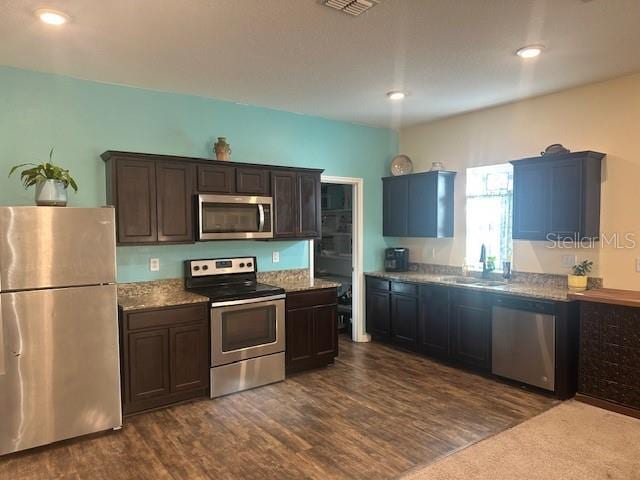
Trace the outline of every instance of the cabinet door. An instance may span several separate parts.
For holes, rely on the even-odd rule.
[[[337,314],[337,305],[325,305],[314,308],[314,355],[317,357],[326,357],[329,362],[338,354]]]
[[[305,368],[309,363],[313,361],[314,353],[314,309],[311,307],[298,309],[288,310],[286,314],[286,346],[285,350],[286,368],[289,370],[293,370]]]
[[[408,182],[408,235],[420,237],[437,237],[437,208],[438,204],[437,193],[437,183],[438,177],[436,173],[432,175],[417,175],[409,177]]]
[[[115,167],[116,171],[116,193],[117,239],[119,244],[153,243],[157,241],[156,176],[154,161],[118,159]]]
[[[228,194],[235,193],[235,168],[230,166],[212,165],[197,165],[197,188],[199,192],[211,193]]]
[[[549,171],[548,164],[542,164],[514,166],[513,207],[513,231],[512,235],[513,239],[545,240],[548,231],[549,181]]]
[[[487,303],[486,294],[477,294],[463,293],[452,295],[452,356],[458,361],[467,365],[483,369],[490,370],[491,364],[491,311]]]
[[[171,391],[176,392],[198,389],[205,389],[208,385],[209,361],[209,352],[208,329],[205,323],[170,328],[169,332],[170,336],[170,353],[171,363],[170,367]]]
[[[166,395],[170,393],[169,331],[168,329],[159,329],[141,332],[130,333],[128,339],[128,371],[130,399],[133,402]]]
[[[390,293],[372,289],[367,289],[366,298],[366,320],[367,332],[375,337],[383,339],[391,336],[390,321]]]
[[[321,233],[321,181],[320,174],[316,173],[298,173],[297,178],[298,186],[297,190],[298,194],[298,224],[299,230],[298,232],[300,237],[311,238],[320,237]]]
[[[239,167],[236,170],[236,189],[237,193],[267,196],[270,194],[269,171],[263,168]]]
[[[408,186],[408,179],[400,177],[396,178],[383,179],[383,236],[407,236],[408,232],[408,211],[409,207]]]
[[[549,167],[551,180],[550,187],[549,232],[559,237],[572,237],[581,233],[582,203],[582,175],[581,160],[569,159],[551,162]]]
[[[186,243],[192,243],[194,239],[193,212],[193,165],[183,162],[158,162],[156,166],[157,190],[157,225],[159,242]]]
[[[414,297],[395,293],[391,295],[391,332],[393,342],[410,349],[415,349],[417,344],[418,298]]]
[[[422,293],[422,307],[420,312],[419,329],[419,349],[424,353],[442,358],[447,358],[450,352],[449,339],[449,297],[448,288],[436,286],[424,286]]]
[[[298,230],[297,225],[297,218],[296,172],[290,171],[272,171],[271,176],[272,193],[273,199],[274,220],[273,224],[274,238],[292,238],[296,236]]]

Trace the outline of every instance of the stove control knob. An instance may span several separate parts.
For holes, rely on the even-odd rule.
[[[203,265],[202,269],[206,271],[209,268],[208,265]]]
[[[247,267],[249,267],[249,268],[253,266],[251,262],[249,262],[248,264],[247,262]]]
[[[240,268],[244,268],[245,266],[245,264],[244,263],[240,263],[239,266]]]
[[[200,269],[200,267],[196,265],[196,266],[193,267],[194,272],[195,271],[199,271]]]

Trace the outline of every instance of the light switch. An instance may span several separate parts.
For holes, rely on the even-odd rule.
[[[562,266],[570,268],[577,264],[577,256],[575,255],[562,255]]]
[[[279,263],[280,259],[279,251],[273,251],[272,254],[272,262],[275,263]]]
[[[150,258],[149,261],[149,270],[153,272],[158,272],[160,269],[160,262],[158,258]]]

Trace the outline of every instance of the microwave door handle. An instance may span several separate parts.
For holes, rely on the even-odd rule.
[[[264,231],[265,216],[264,209],[264,205],[262,204],[258,204],[258,214],[259,222],[258,231],[260,232]]]

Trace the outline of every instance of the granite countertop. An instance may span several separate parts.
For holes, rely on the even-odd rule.
[[[453,286],[466,289],[526,297],[545,300],[562,301],[570,301],[573,299],[568,296],[571,292],[568,288],[551,285],[552,286],[542,284],[515,282],[509,282],[504,285],[494,286],[461,284],[447,278],[451,275],[441,275],[411,272],[369,272],[365,275],[406,282],[434,284]]]
[[[293,278],[291,279],[273,280],[265,283],[279,287],[284,288],[286,292],[295,292],[331,288],[336,288],[340,286],[340,283],[322,279],[315,279],[312,281],[308,278],[301,279],[299,278]]]
[[[573,292],[569,294],[569,299],[576,300],[625,306],[636,307],[640,307],[640,292],[636,291],[614,289],[600,288],[581,292]]]
[[[209,298],[192,293],[181,288],[173,291],[159,291],[147,294],[133,295],[118,295],[118,303],[124,311],[152,308],[156,308],[208,302]]]

